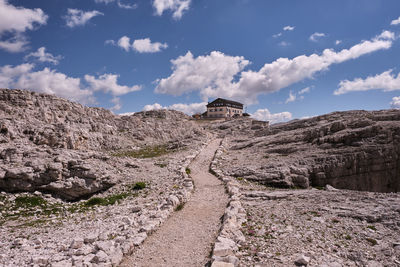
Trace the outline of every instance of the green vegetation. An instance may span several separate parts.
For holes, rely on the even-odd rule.
[[[184,207],[184,203],[182,203],[178,205],[175,209],[175,211],[179,211],[183,209]]]
[[[377,241],[375,239],[371,238],[366,238],[366,242],[367,240],[370,244],[371,245],[373,246],[377,245]]]
[[[18,208],[23,208],[40,207],[44,207],[47,205],[47,201],[40,197],[36,196],[20,196],[15,199],[15,207]]]
[[[189,175],[191,174],[191,169],[187,167],[185,170],[186,174]]]
[[[173,149],[169,149],[166,145],[158,145],[154,146],[147,146],[142,148],[138,150],[123,151],[117,152],[112,154],[112,156],[118,157],[122,157],[143,158],[152,158],[161,156],[170,153],[174,151]]]
[[[345,238],[347,240],[351,240],[352,238],[349,234],[345,235],[344,239]]]
[[[137,182],[137,184],[136,182],[132,188],[132,190],[141,190],[145,188],[146,188],[146,183],[144,182]]]
[[[367,228],[372,230],[375,231],[377,230],[375,226],[371,225],[368,225]]]
[[[168,166],[168,164],[166,163],[161,162],[157,162],[155,163],[154,164],[154,165],[159,167],[164,168]]]

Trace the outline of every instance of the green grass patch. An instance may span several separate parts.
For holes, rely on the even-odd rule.
[[[145,188],[146,188],[146,183],[144,182],[137,182],[133,185],[132,190],[141,190]]]
[[[370,244],[371,245],[373,246],[377,245],[377,241],[375,239],[371,238],[366,238],[366,242],[367,240]]]
[[[143,158],[152,158],[161,156],[170,153],[174,151],[173,149],[169,149],[166,145],[158,145],[154,146],[147,146],[142,148],[138,150],[123,151],[117,152],[112,154],[112,156],[118,157],[122,157]]]
[[[367,228],[372,230],[375,231],[377,230],[375,226],[371,225],[368,225]]]
[[[126,198],[131,194],[128,193],[121,193],[119,194],[111,195],[104,198],[99,197],[95,197],[91,198],[83,203],[83,206],[88,207],[99,206],[103,206],[112,205],[116,203],[118,203],[122,200]]]
[[[184,203],[182,203],[178,205],[175,209],[175,211],[179,211],[183,209],[184,207]]]
[[[43,207],[47,206],[47,201],[42,198],[43,197],[33,196],[20,196],[15,199],[15,207],[18,208],[24,208],[39,207]]]

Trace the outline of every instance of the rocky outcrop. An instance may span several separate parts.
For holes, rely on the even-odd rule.
[[[0,89],[0,189],[9,192],[30,192],[39,191],[52,194],[67,200],[78,200],[106,190],[120,181],[129,174],[129,168],[119,167],[119,160],[113,155],[124,156],[125,152],[136,151],[145,146],[167,151],[173,151],[190,146],[195,146],[205,140],[206,136],[205,132],[181,112],[162,110],[158,111],[140,112],[130,116],[120,116],[101,108],[90,108],[54,96],[27,91]]]
[[[396,192],[400,190],[400,110],[386,110],[373,112],[363,111],[337,112],[304,120],[299,120],[271,126],[263,132],[247,128],[232,135],[230,139],[230,150],[225,157],[226,163],[223,170],[226,174],[244,178],[271,186],[284,187],[300,187],[333,185],[334,187],[358,190],[386,192]],[[234,129],[234,122],[229,122],[233,125],[229,128]]]

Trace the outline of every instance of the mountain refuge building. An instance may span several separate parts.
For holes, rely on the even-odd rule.
[[[206,105],[207,109],[207,113],[206,117],[209,118],[223,118],[236,117],[243,116],[243,104],[233,101],[225,99],[219,98],[217,98],[217,99]]]

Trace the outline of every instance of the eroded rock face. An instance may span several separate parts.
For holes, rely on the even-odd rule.
[[[252,180],[268,185],[282,187],[300,187],[333,185],[333,187],[357,190],[387,192],[396,192],[400,190],[400,110],[395,110],[369,112],[363,111],[337,112],[304,120],[299,120],[271,126],[263,131],[250,131],[247,127],[240,135],[236,134],[229,138],[230,142],[230,148],[226,156],[226,164],[222,167],[227,174]]]
[[[116,168],[118,161],[112,155],[117,151],[132,151],[144,146],[163,145],[169,149],[176,149],[196,144],[204,140],[206,136],[205,132],[181,112],[162,110],[158,111],[140,112],[130,116],[120,116],[101,108],[90,108],[54,96],[19,90],[0,89],[0,190],[11,192],[32,192],[36,191],[49,192],[58,197],[69,200],[75,200],[88,197],[92,194],[106,190],[120,181],[124,179],[124,170],[130,168]]]

